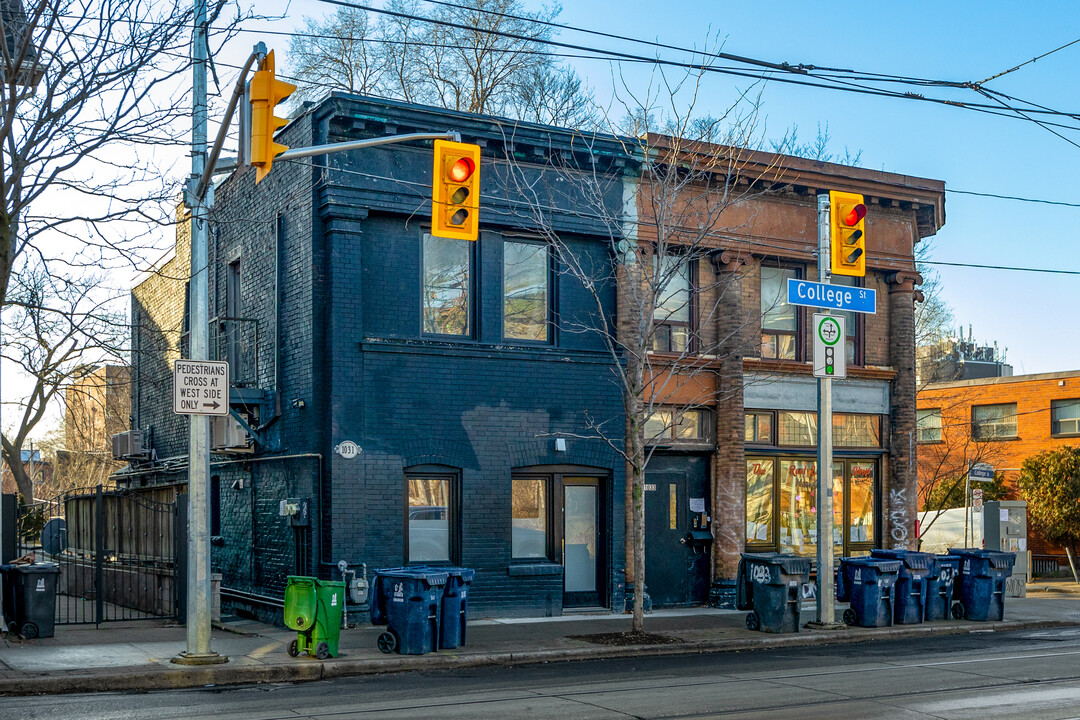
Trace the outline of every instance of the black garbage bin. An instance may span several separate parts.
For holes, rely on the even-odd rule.
[[[0,569],[4,574],[5,596],[5,610],[11,630],[26,639],[54,637],[57,583],[60,573],[59,567],[54,563],[35,563],[24,565],[3,565]]]
[[[377,570],[372,592],[371,621],[377,625],[388,625],[387,631],[381,634],[377,641],[378,648],[385,653],[397,652],[401,654],[418,655],[438,650],[442,594],[449,575],[445,572],[423,567],[406,568],[392,568]]]
[[[960,557],[960,569],[956,578],[957,590],[965,619],[977,621],[1003,621],[1005,589],[1006,580],[1011,576],[1016,553],[967,548],[949,548],[948,553]]]
[[[753,609],[747,616],[746,624],[749,629],[775,633],[798,632],[801,624],[802,587],[809,579],[811,559],[792,555],[743,553],[740,563],[737,596],[745,604],[748,595]]]
[[[925,606],[927,602],[928,578],[934,566],[934,558],[933,554],[901,549],[873,549],[870,557],[892,560],[899,560],[901,564],[895,588],[894,619],[895,624],[919,624],[923,622]]]
[[[867,628],[889,626],[893,624],[894,591],[898,573],[902,564],[899,561],[860,556],[856,557],[841,558],[838,582],[838,597],[847,597],[851,606],[843,612],[844,622],[849,625],[856,625]]]
[[[448,578],[443,590],[441,605],[441,616],[439,638],[439,649],[453,649],[465,645],[467,621],[468,591],[475,574],[474,570],[469,567],[431,567],[431,570],[447,573]]]

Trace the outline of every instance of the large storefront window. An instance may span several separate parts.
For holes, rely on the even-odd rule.
[[[747,543],[772,543],[774,539],[772,528],[774,485],[774,461],[770,459],[760,459],[747,462],[747,495],[746,508],[747,522],[746,537]]]
[[[817,554],[817,519],[819,510],[817,487],[817,464],[815,460],[790,458],[762,458],[747,459],[746,511],[747,515],[746,544],[751,550],[771,550],[811,557]],[[863,554],[873,547],[875,515],[874,486],[876,462],[869,460],[863,461],[836,459],[834,463],[833,494],[833,549],[835,555]]]

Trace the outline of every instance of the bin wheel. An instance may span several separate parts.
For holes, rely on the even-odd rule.
[[[857,614],[855,610],[851,608],[844,609],[843,617],[843,621],[848,625],[855,625],[858,620]]]
[[[330,657],[330,652],[329,648],[328,643],[324,642],[320,642],[316,645],[315,654],[316,658],[320,660],[324,660]]]
[[[951,612],[953,618],[959,620],[964,618],[966,614],[966,608],[961,602],[957,602],[952,605]]]
[[[293,657],[297,657],[299,654],[299,644],[297,639],[293,639],[288,645],[287,650],[289,656]]]
[[[36,639],[39,635],[39,628],[34,622],[27,622],[22,624],[19,633],[23,639]]]
[[[756,612],[757,611],[752,611],[747,614],[745,622],[746,626],[749,630],[756,631],[760,629],[760,618]]]
[[[387,654],[394,652],[397,648],[398,644],[396,636],[391,632],[387,631],[380,634],[380,635],[377,641],[377,645],[380,651]]]

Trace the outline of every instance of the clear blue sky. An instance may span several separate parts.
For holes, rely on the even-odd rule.
[[[709,35],[722,37],[725,52],[768,60],[955,81],[982,80],[1080,37],[1080,2],[914,2],[900,3],[712,2],[648,3],[637,0],[565,2],[560,23],[681,46],[701,46]],[[946,188],[1080,203],[1080,195],[1069,180],[1080,157],[1080,149],[1032,123],[910,100],[882,98],[766,82],[762,96],[766,135],[775,138],[797,124],[801,140],[810,140],[827,122],[833,150],[861,151],[863,167],[944,180]],[[944,296],[960,324],[973,326],[977,340],[1000,343],[1018,374],[1080,368],[1080,334],[1069,308],[1080,277],[940,266]],[[934,240],[933,261],[1080,270],[1080,248],[1073,237],[1080,210],[949,193],[946,200],[947,224]],[[1080,113],[1075,70],[1080,62],[1079,43],[988,83],[989,88],[1063,111]],[[720,112],[738,89],[749,88],[751,80],[718,75],[707,79],[700,110]],[[600,62],[572,61],[600,99],[611,93],[613,66]],[[323,16],[336,8],[313,0],[292,3],[287,20],[271,25],[276,29],[295,29],[303,15]],[[656,50],[564,31],[559,40],[651,55]],[[973,92],[926,88],[924,94],[958,100],[990,102]],[[624,71],[631,84],[645,84],[649,69],[629,64]],[[269,46],[288,52],[284,38],[266,37]],[[1080,131],[1061,131],[1079,144]],[[663,49],[662,56],[678,59],[678,54]],[[526,0],[527,7],[539,8],[540,2]]]

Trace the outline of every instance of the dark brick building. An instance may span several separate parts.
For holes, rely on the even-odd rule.
[[[420,142],[278,163],[258,187],[253,172],[235,173],[217,187],[210,236],[211,356],[230,361],[234,421],[215,423],[211,489],[213,562],[232,601],[257,605],[281,596],[286,575],[299,572],[333,576],[337,560],[375,568],[413,562],[456,563],[476,568],[472,607],[481,615],[547,615],[582,606],[624,607],[626,472],[622,456],[595,435],[589,423],[621,428],[625,422],[613,358],[589,324],[622,329],[631,322],[617,301],[614,280],[599,284],[599,303],[544,241],[537,222],[588,264],[612,264],[612,218],[631,217],[625,240],[651,243],[639,164],[631,143],[543,126],[505,124],[494,118],[336,94],[300,114],[282,133],[281,142],[297,147],[392,134],[454,130],[483,148],[481,234],[476,244],[430,237],[431,145]],[[850,554],[912,542],[915,514],[915,404],[913,306],[917,293],[912,248],[944,223],[944,185],[935,181],[753,152],[741,164],[760,169],[752,198],[732,204],[707,251],[681,276],[695,311],[651,353],[651,366],[663,373],[681,332],[732,340],[739,349],[699,361],[695,407],[660,407],[653,423],[655,452],[646,471],[646,584],[657,605],[688,605],[705,601],[711,582],[732,579],[742,549],[813,553],[816,393],[810,365],[810,313],[777,297],[785,277],[816,278],[816,191],[835,189],[864,193],[868,203],[868,274],[852,283],[878,291],[877,314],[850,319],[849,380],[837,383],[837,553]],[[157,460],[118,475],[124,483],[184,482],[187,424],[170,412],[171,362],[186,352],[187,238],[181,231],[175,252],[134,290],[133,427],[151,432]],[[564,184],[567,171],[595,173],[607,212],[584,211],[584,199]],[[281,502],[306,499],[307,516],[281,515]],[[699,291],[720,281],[735,289],[715,298]],[[535,191],[531,208],[511,188]]]
[[[235,173],[216,188],[210,243],[211,355],[230,362],[233,408],[245,423],[215,421],[211,486],[213,562],[232,598],[281,595],[288,573],[334,574],[339,559],[373,568],[418,562],[462,564],[477,569],[473,600],[478,613],[557,615],[568,605],[608,606],[622,602],[622,465],[605,442],[586,439],[585,415],[621,423],[621,397],[611,380],[611,358],[595,336],[565,331],[562,321],[596,309],[579,282],[555,269],[551,256],[500,187],[500,158],[516,156],[516,166],[542,185],[553,155],[612,176],[612,208],[622,203],[620,174],[627,168],[613,139],[584,145],[567,131],[535,126],[507,128],[494,119],[336,94],[305,111],[282,132],[283,143],[299,147],[382,135],[457,130],[464,141],[482,145],[483,221],[480,242],[442,240],[427,235],[432,159],[430,140],[275,164],[274,172],[256,187],[253,172]],[[176,251],[133,291],[135,363],[134,428],[151,431],[158,462],[120,475],[128,483],[182,482],[186,476],[186,425],[170,408],[171,361],[186,353],[187,237],[181,233]],[[552,196],[549,217],[583,256],[606,252],[607,244],[594,241],[600,223],[576,213],[572,199]],[[291,498],[309,501],[309,524],[280,514],[280,502]],[[604,291],[606,314],[614,315],[614,290]]]

